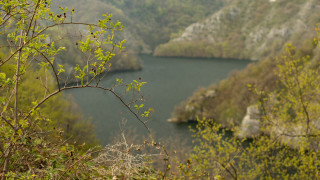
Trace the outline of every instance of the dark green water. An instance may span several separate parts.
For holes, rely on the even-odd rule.
[[[154,57],[146,55],[141,56],[144,66],[143,71],[133,72],[129,72],[113,74],[106,77],[102,83],[105,86],[112,86],[116,78],[122,78],[126,82],[130,82],[134,79],[142,78],[142,80],[147,82],[143,89],[143,93],[148,101],[144,104],[149,107],[153,107],[155,111],[152,118],[148,124],[148,126],[157,138],[178,137],[184,139],[190,139],[191,134],[188,128],[189,124],[176,124],[167,122],[174,107],[184,100],[191,96],[194,91],[200,87],[205,87],[220,80],[225,79],[231,71],[242,69],[252,61],[242,60],[220,59],[199,59],[177,58],[168,58]],[[127,123],[125,129],[130,130],[135,129],[137,134],[147,134],[147,130],[144,127],[112,94],[93,89],[75,89],[70,92],[86,116],[91,117],[96,127],[95,131],[102,144],[108,144],[113,136],[119,133],[122,119],[126,119]]]

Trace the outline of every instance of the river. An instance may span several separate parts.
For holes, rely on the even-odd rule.
[[[117,73],[108,75],[102,82],[103,85],[111,87],[114,83],[116,78],[122,78],[126,83],[140,78],[148,83],[143,87],[143,96],[147,99],[146,106],[154,108],[154,112],[148,126],[156,137],[160,138],[177,137],[185,139],[191,139],[191,134],[187,124],[177,124],[167,122],[175,105],[178,105],[181,101],[185,100],[192,95],[194,91],[200,87],[205,87],[226,78],[231,71],[243,69],[252,61],[246,60],[222,59],[175,58],[154,57],[149,55],[140,55],[144,66],[143,71]],[[144,127],[120,102],[120,101],[111,94],[94,89],[74,89],[67,92],[72,95],[76,102],[82,110],[86,117],[90,117],[95,127],[95,131],[101,144],[106,144],[111,142],[112,138],[120,132],[121,123],[124,118],[127,122],[124,128],[129,131],[134,129],[136,134],[146,135],[147,131]]]

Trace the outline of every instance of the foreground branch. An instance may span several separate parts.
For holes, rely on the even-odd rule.
[[[24,119],[25,121],[28,117],[29,118],[33,111],[34,111],[41,106],[41,105],[52,97],[63,91],[72,89],[87,88],[93,88],[100,89],[102,90],[111,92],[115,97],[117,97],[124,106],[139,120],[148,131],[150,134],[150,129],[149,129],[144,121],[140,118],[138,114],[133,111],[127,103],[123,100],[121,96],[120,96],[112,89],[99,86],[86,85],[84,86],[75,86],[65,87],[61,88],[50,94],[43,99],[28,112]]]

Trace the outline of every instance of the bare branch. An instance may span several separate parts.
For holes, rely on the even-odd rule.
[[[28,40],[28,41],[24,43],[24,46],[20,47],[14,52],[5,60],[1,62],[0,67],[6,63],[15,55],[25,47],[25,45],[27,45],[34,39],[40,35],[47,30],[54,27],[62,25],[81,25],[90,26],[99,27],[98,25],[94,24],[85,23],[75,22],[70,22],[66,23],[62,22],[62,23],[55,24],[48,26],[44,28],[35,35]],[[118,29],[108,28],[106,29],[120,30],[120,28]]]
[[[18,14],[20,13],[16,13],[12,14],[9,12],[13,11],[11,10],[16,8],[16,6],[13,6],[10,11],[5,13],[3,17],[2,16],[3,21],[0,25],[0,27],[4,25],[8,20]],[[10,15],[9,16],[9,17],[6,16]]]
[[[301,134],[295,135],[283,133],[279,135],[281,136],[296,137],[320,137],[320,134]]]
[[[235,175],[229,170],[227,166],[229,166],[227,165],[232,163],[227,163],[229,164],[225,165],[221,163],[217,160],[213,160],[216,162],[228,172],[228,174],[230,174],[233,179],[236,179]]]
[[[93,154],[103,151],[103,149],[99,150],[97,150],[95,151],[89,152],[82,156],[76,161],[69,166],[61,175],[59,179],[62,179],[62,176],[69,171],[72,167],[81,162],[81,161],[89,156],[91,156]]]
[[[28,36],[30,30],[34,19],[34,17],[36,13],[40,3],[40,0],[38,0],[34,11],[33,12],[32,18],[31,19],[29,23],[28,29],[26,33],[26,36]]]
[[[58,89],[60,90],[61,86],[60,88],[60,85],[57,72],[56,72],[55,68],[51,62],[48,58],[48,57],[43,54],[42,52],[35,48],[32,49],[35,49],[43,58],[47,59],[46,60],[50,65],[55,76],[56,81]]]
[[[145,122],[143,122],[139,116],[138,115],[138,114],[133,111],[124,101],[116,92],[111,89],[98,86],[88,86],[86,87],[96,88],[111,92],[114,95],[121,101],[123,105],[125,105],[126,108],[133,114],[134,114],[134,115],[145,127],[148,131],[149,133],[150,131]]]
[[[135,113],[117,93],[113,90],[109,88],[105,88],[100,86],[84,85],[86,86],[73,86],[61,88],[50,94],[44,98],[28,112],[24,119],[25,120],[30,117],[31,113],[42,105],[42,104],[55,95],[63,91],[72,89],[87,88],[91,88],[102,89],[102,90],[111,92],[114,96],[116,96],[125,107],[141,122],[148,131],[150,134],[150,130],[147,126],[146,123],[142,121],[142,120],[137,113]]]
[[[12,125],[6,118],[2,117],[3,120],[9,125],[10,125],[11,128],[15,130],[18,129]]]
[[[3,155],[5,151],[5,150],[3,146],[3,144],[0,140],[0,150],[2,153]],[[1,158],[1,157],[0,156],[0,158]]]

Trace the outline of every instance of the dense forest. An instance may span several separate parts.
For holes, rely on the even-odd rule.
[[[319,109],[320,57],[320,25],[316,25],[320,20],[316,12],[319,7],[317,0],[299,1],[280,0],[274,1],[203,0],[199,1],[165,0],[96,0],[92,1],[4,0],[0,2],[0,105],[1,109],[0,128],[0,170],[2,179],[318,179],[320,171],[319,151],[320,141]],[[174,150],[167,142],[159,142],[150,132],[150,137],[145,137],[138,142],[131,142],[125,132],[121,131],[120,140],[105,146],[100,146],[94,134],[94,126],[88,118],[84,116],[72,96],[67,96],[66,92],[73,89],[93,89],[112,94],[145,129],[149,133],[148,121],[152,119],[153,108],[145,107],[145,99],[142,90],[146,84],[141,77],[130,82],[116,77],[112,85],[107,85],[101,82],[113,71],[138,70],[143,67],[137,53],[149,53],[155,50],[155,55],[169,56],[257,58],[260,62],[250,64],[246,69],[233,73],[225,80],[206,88],[201,88],[191,97],[176,107],[172,114],[171,121],[181,123],[196,120],[192,152],[182,155],[183,147]]]

